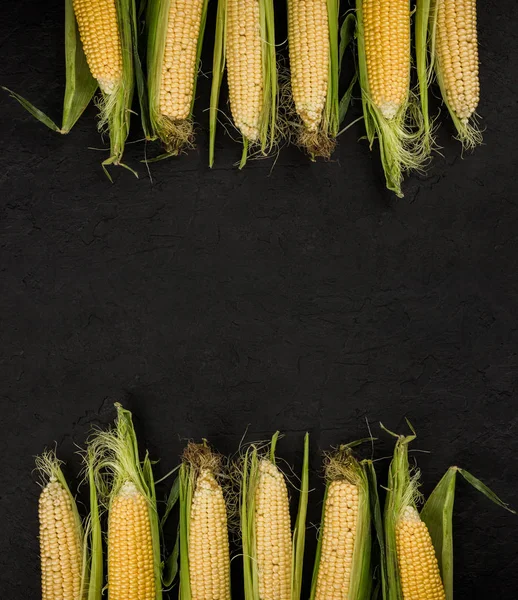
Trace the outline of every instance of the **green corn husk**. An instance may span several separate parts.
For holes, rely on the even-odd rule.
[[[106,129],[110,139],[110,157],[103,161],[102,165],[109,179],[112,180],[106,168],[111,164],[125,167],[136,175],[138,174],[122,162],[125,145],[130,129],[131,108],[135,86],[136,68],[139,69],[134,61],[135,55],[134,45],[137,33],[137,20],[135,0],[116,0],[117,16],[121,40],[122,62],[122,80],[116,91],[112,94],[102,94],[102,99],[99,104],[100,110],[99,123],[98,127],[101,132]]]
[[[71,492],[65,477],[61,468],[62,462],[57,457],[55,451],[47,451],[36,458],[36,468],[41,478],[42,486],[43,491],[48,484],[56,481],[65,492],[69,500],[74,520],[74,525],[79,539],[79,543],[82,550],[81,582],[79,599],[84,600],[98,600],[89,594],[89,585],[90,557],[87,536],[77,506],[75,499]]]
[[[68,134],[92,99],[98,86],[97,82],[92,76],[89,69],[80,39],[73,7],[73,0],[65,0],[65,53],[66,81],[61,128],[53,120],[20,95],[7,88],[3,88],[15,99],[34,117],[55,132],[63,134]]]
[[[396,540],[396,533],[398,521],[404,509],[409,506],[416,509],[419,498],[418,486],[420,473],[416,470],[411,473],[408,457],[408,445],[417,437],[412,428],[412,435],[402,436],[389,432],[397,438],[393,457],[389,469],[387,489],[387,494],[384,511],[384,520],[385,574],[386,578],[383,582],[383,600],[403,600],[399,571]]]
[[[102,600],[104,569],[102,531],[97,491],[95,465],[95,457],[90,447],[85,454],[86,470],[89,489],[90,513],[87,521],[86,532],[88,539],[89,552],[88,575],[88,593],[87,600]]]
[[[371,148],[375,140],[378,139],[382,165],[385,176],[387,188],[392,191],[399,197],[403,197],[401,186],[405,173],[411,170],[421,170],[429,158],[431,139],[425,135],[425,130],[420,105],[414,93],[409,89],[407,98],[393,119],[387,119],[371,101],[367,67],[364,33],[363,0],[356,0],[357,34],[359,71],[366,136]]]
[[[245,451],[242,464],[240,469],[241,473],[239,506],[243,552],[244,588],[244,600],[260,600],[260,588],[258,564],[258,554],[256,542],[256,511],[255,496],[259,478],[259,464],[261,460],[266,460],[276,465],[275,451],[280,432],[276,432],[273,436],[268,448],[259,449],[256,445],[252,445]],[[308,471],[309,467],[309,435],[306,433],[304,440],[304,453],[298,513],[292,539],[291,566],[291,600],[299,600],[301,591],[305,538],[305,528],[309,487]]]
[[[191,600],[192,596],[189,550],[191,511],[199,477],[203,470],[209,471],[216,480],[221,476],[221,457],[213,452],[205,441],[203,444],[190,443],[185,450],[178,478],[180,510],[179,541],[180,571],[180,590],[179,595],[182,600]],[[216,557],[211,552],[209,540],[207,540],[207,545],[203,557],[207,570],[221,566],[215,564]],[[230,556],[228,552],[226,563],[228,588],[224,597],[228,600],[231,598],[230,581]],[[225,545],[228,549],[228,533],[225,527]],[[205,578],[207,573],[195,573],[196,577]]]
[[[365,460],[361,462],[363,463],[368,483],[372,524],[372,532],[376,542],[371,548],[372,582],[372,600],[376,600],[382,597],[385,589],[386,575],[386,562],[385,558],[386,552],[382,511],[379,497],[377,477],[374,465],[372,460]]]
[[[88,448],[89,472],[96,482],[100,499],[109,512],[112,502],[124,485],[130,483],[134,485],[140,494],[146,499],[148,506],[153,554],[154,558],[155,600],[162,600],[162,573],[163,567],[161,557],[160,532],[152,463],[147,452],[142,462],[140,459],[137,438],[133,425],[131,412],[123,408],[120,404],[116,402],[117,418],[115,427],[107,431],[97,431],[89,441]]]
[[[353,455],[352,448],[362,442],[343,445],[335,452],[326,456],[326,488],[323,505],[321,521],[321,527],[317,546],[310,597],[313,600],[317,597],[322,597],[318,590],[322,567],[321,563],[323,539],[326,534],[326,510],[330,486],[333,482],[342,481],[355,485],[358,491],[358,515],[356,523],[355,538],[347,596],[343,596],[344,600],[367,600],[371,599],[373,578],[371,568],[371,550],[372,546],[371,529],[371,514],[372,506],[370,478],[374,477],[375,483],[375,473],[370,461],[359,462]],[[377,498],[376,486],[374,490]]]
[[[259,4],[262,47],[262,69],[263,95],[262,110],[259,126],[259,141],[253,142],[242,135],[243,149],[239,168],[244,168],[250,152],[265,156],[271,153],[275,147],[278,134],[277,120],[278,114],[278,97],[279,91],[276,60],[274,14],[274,5],[273,0],[258,0]],[[216,134],[219,108],[220,91],[225,69],[226,59],[227,23],[227,0],[219,0],[218,4],[213,61],[209,127],[210,131],[209,146],[209,167],[214,165]]]
[[[308,130],[296,110],[295,104],[290,89],[289,96],[289,114],[293,114],[291,125],[294,130],[296,144],[306,150],[312,161],[317,157],[329,158],[336,147],[336,138],[339,133],[340,124],[344,121],[351,100],[353,88],[357,80],[357,74],[355,73],[344,95],[340,99],[339,92],[339,82],[343,59],[346,51],[354,38],[356,20],[353,13],[348,14],[339,28],[339,0],[327,0],[327,4],[329,47],[329,61],[326,99],[320,124],[315,131]],[[290,2],[298,0],[288,0],[288,9]],[[308,64],[307,69],[313,68]]]
[[[396,529],[398,520],[406,508],[410,507],[418,511],[421,498],[418,488],[420,484],[420,470],[410,468],[408,458],[408,445],[416,438],[416,434],[409,422],[407,422],[413,434],[406,436],[399,436],[382,427],[389,433],[397,438],[393,459],[390,466],[384,517],[384,539],[381,544],[383,596],[384,600],[404,600],[401,586],[396,545]],[[452,522],[456,476],[458,472],[478,490],[498,505],[510,511],[508,506],[485,485],[465,470],[452,466],[445,474],[428,499],[419,515],[429,532],[436,556],[446,600],[453,600],[453,529]]]
[[[206,22],[208,5],[209,0],[203,0],[197,49],[190,116],[185,120],[175,121],[160,113],[160,93],[162,69],[171,3],[175,0],[148,0],[146,27],[148,40],[147,51],[147,84],[148,88],[147,109],[149,113],[149,121],[143,124],[147,139],[152,140],[160,139],[166,152],[152,161],[178,155],[182,150],[192,148],[194,135],[192,117],[196,93],[196,86]]]
[[[135,0],[115,0],[122,53],[122,79],[116,90],[109,94],[101,92],[96,102],[99,109],[99,119],[98,128],[101,133],[108,132],[110,140],[110,155],[101,165],[111,182],[111,177],[106,167],[110,165],[120,165],[137,174],[122,162],[126,139],[129,134],[131,107],[133,97],[135,77],[141,78],[140,64],[133,64],[136,57],[137,20]],[[44,113],[17,93],[5,88],[32,116],[54,131],[65,134],[71,130],[92,99],[98,87],[98,83],[91,75],[81,41],[73,6],[73,0],[65,0],[65,38],[66,84],[61,128]]]
[[[423,140],[427,154],[431,152],[433,145],[433,124],[430,118],[429,111],[429,90],[433,77],[431,66],[431,56],[429,48],[429,20],[430,0],[417,0],[415,11],[415,40],[416,68],[419,90],[419,94],[423,123]]]
[[[459,119],[448,101],[441,69],[436,52],[437,20],[438,0],[417,0],[416,7],[416,46],[417,68],[421,97],[421,103],[426,127],[430,130],[430,123],[428,115],[428,88],[435,78],[439,86],[443,101],[447,108],[457,133],[457,138],[462,144],[464,149],[473,149],[482,143],[482,134],[477,124],[477,114],[468,121]]]
[[[453,600],[453,523],[452,525],[456,479],[458,473],[476,489],[496,504],[514,514],[517,514],[484,484],[468,472],[456,466],[452,466],[447,471],[435,488],[424,505],[420,516],[425,523],[430,533],[435,550],[445,590],[446,600]]]

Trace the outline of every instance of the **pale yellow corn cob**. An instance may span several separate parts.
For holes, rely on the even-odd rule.
[[[272,462],[266,459],[261,459],[259,463],[259,477],[255,494],[255,518],[257,553],[257,562],[259,586],[259,595],[262,600],[291,600],[291,575],[292,553],[291,531],[288,492],[284,476]]]
[[[321,122],[327,94],[329,70],[329,29],[327,5],[327,0],[288,0],[288,33],[290,60],[292,94],[297,112],[308,131],[316,131]]]
[[[404,510],[397,524],[396,535],[398,561],[400,578],[404,600],[445,600],[445,594],[435,553],[431,538],[425,523],[421,519],[416,509],[408,505]]]
[[[197,67],[197,50],[204,0],[170,0],[168,23],[168,29],[166,38],[160,89],[160,113],[164,116],[177,121],[188,119],[190,115]]]
[[[406,101],[409,93],[411,56],[410,41],[410,5],[409,0],[363,0],[364,36],[369,90],[372,102],[386,119],[393,119]]]
[[[230,600],[230,563],[226,508],[222,490],[211,471],[207,469],[202,469],[197,479],[192,501],[189,530],[189,572],[192,600]]]
[[[97,80],[102,91],[108,95],[114,92],[122,78],[122,58],[120,37],[115,0],[73,0],[73,4],[81,40],[88,64],[93,77]]]
[[[446,96],[447,102],[455,114],[462,122],[467,123],[469,119],[475,112],[478,105],[480,88],[479,81],[476,6],[476,0],[436,0],[437,4],[436,54],[437,66]]]
[[[109,513],[108,534],[108,593],[110,600],[155,600],[156,594],[155,585],[154,560],[148,502],[144,496],[140,493],[134,483],[127,481],[121,488],[112,501]]]
[[[263,98],[262,43],[261,36],[259,0],[227,0],[227,22],[226,45],[227,74],[228,80],[231,111],[235,125],[246,138],[251,141],[257,141],[259,137],[259,129],[262,110]]]
[[[344,600],[348,598],[354,547],[356,536],[359,505],[358,487],[343,480],[334,480],[329,486],[325,507],[322,537],[322,547],[319,567],[315,600]]]
[[[42,490],[39,501],[40,543],[42,583],[42,600],[81,600],[82,561],[82,548],[81,537],[71,503],[71,497],[55,477],[51,477],[50,481]]]

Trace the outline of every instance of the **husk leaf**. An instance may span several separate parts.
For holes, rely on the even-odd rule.
[[[453,545],[453,512],[455,497],[456,478],[458,472],[474,487],[497,505],[513,513],[515,512],[479,480],[465,470],[453,466],[448,469],[427,500],[420,514],[421,518],[425,523],[431,536],[439,566],[447,600],[453,600],[453,568],[454,564]]]
[[[67,134],[73,127],[92,99],[98,86],[97,82],[92,76],[89,69],[80,39],[73,7],[73,0],[65,0],[65,56],[66,78],[61,128],[53,120],[23,97],[7,88],[2,87],[16,100],[35,118],[52,130],[62,134]]]
[[[101,133],[107,130],[110,140],[110,156],[102,162],[103,169],[110,180],[112,179],[107,169],[110,165],[122,166],[137,176],[137,173],[122,162],[125,145],[130,129],[131,108],[135,86],[135,75],[134,58],[135,54],[134,43],[137,33],[137,20],[135,0],[115,0],[119,32],[121,40],[122,66],[122,78],[115,90],[111,94],[102,93],[100,99],[97,103],[99,110],[99,119],[98,128]]]
[[[298,599],[301,597],[306,530],[306,522],[309,491],[309,433],[306,433],[304,439],[303,463],[301,477],[301,483],[297,515],[293,533],[292,585],[292,599]]]

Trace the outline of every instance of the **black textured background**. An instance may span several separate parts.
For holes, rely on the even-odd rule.
[[[31,473],[34,455],[57,440],[59,456],[70,463],[66,473],[76,475],[75,444],[82,444],[92,424],[106,424],[113,418],[112,399],[122,399],[134,413],[142,443],[162,459],[157,471],[163,474],[176,463],[185,437],[207,437],[224,453],[234,452],[247,425],[250,439],[263,438],[279,427],[287,434],[278,451],[299,469],[303,431],[312,433],[313,494],[309,520],[318,521],[322,488],[318,478],[319,450],[366,435],[365,418],[403,432],[407,415],[420,433],[416,447],[433,453],[417,455],[424,477],[423,491],[429,492],[450,463],[469,468],[517,508],[518,504],[516,385],[518,375],[517,268],[518,212],[514,153],[517,134],[516,66],[518,5],[512,0],[484,1],[479,6],[485,145],[463,160],[446,118],[439,135],[444,155],[436,157],[427,176],[411,177],[405,185],[406,199],[398,201],[385,192],[376,153],[369,153],[359,124],[342,137],[334,162],[311,164],[294,149],[283,150],[272,173],[270,161],[254,161],[241,173],[232,167],[240,148],[221,133],[215,169],[206,167],[208,76],[200,82],[198,152],[153,166],[153,186],[140,165],[141,181],[121,169],[111,186],[98,166],[103,154],[87,149],[101,145],[95,129],[95,109],[91,106],[69,137],[59,137],[37,123],[6,95],[1,96],[0,320],[1,463],[0,474],[0,598],[38,599],[39,581],[36,505],[38,488]],[[0,4],[0,83],[18,90],[58,120],[63,86],[62,1],[19,0]],[[514,599],[518,596],[517,521],[459,481],[455,520],[456,599]],[[127,160],[136,167],[144,146],[128,145]],[[393,441],[384,435],[377,456],[389,455]],[[309,529],[308,565],[314,545],[314,529]],[[204,69],[210,70],[210,42],[205,49]],[[387,462],[380,462],[381,481],[385,481]],[[281,16],[279,38],[284,36]]]

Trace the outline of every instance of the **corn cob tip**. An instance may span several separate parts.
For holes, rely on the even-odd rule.
[[[134,482],[127,480],[129,481],[125,481],[118,492],[118,496],[125,497],[135,497],[141,495],[136,486]]]

